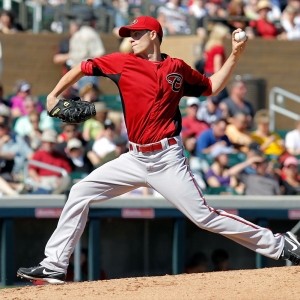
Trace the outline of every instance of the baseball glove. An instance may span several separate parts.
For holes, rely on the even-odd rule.
[[[47,114],[51,117],[58,118],[62,120],[62,122],[69,123],[82,123],[96,114],[96,112],[94,104],[86,101],[82,101],[78,96],[77,98],[69,99],[60,99],[53,109]]]

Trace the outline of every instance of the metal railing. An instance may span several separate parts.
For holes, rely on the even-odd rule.
[[[274,87],[270,90],[269,97],[269,101],[270,123],[270,130],[273,131],[275,130],[275,113],[278,113],[294,120],[300,120],[300,115],[287,109],[283,107],[285,103],[285,98],[292,100],[298,103],[300,103],[300,96],[297,95],[278,87]]]

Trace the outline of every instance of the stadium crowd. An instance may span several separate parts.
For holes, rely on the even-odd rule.
[[[262,109],[255,112],[250,102],[245,99],[247,90],[245,82],[235,79],[230,86],[228,96],[223,99],[219,96],[203,98],[188,97],[182,99],[182,137],[185,147],[185,154],[189,162],[190,168],[201,188],[207,193],[216,193],[256,195],[295,195],[300,193],[300,179],[298,167],[298,156],[300,152],[300,122],[295,123],[295,129],[287,133],[285,139],[269,129],[270,118],[268,110]],[[94,102],[97,113],[94,117],[79,125],[62,123],[61,121],[49,117],[38,97],[31,94],[31,84],[25,81],[17,80],[14,94],[8,99],[3,98],[3,87],[0,103],[0,155],[1,161],[0,178],[1,182],[0,187],[2,194],[13,195],[28,193],[35,194],[55,194],[66,193],[70,188],[71,184],[85,176],[96,168],[128,151],[128,143],[123,112],[112,110],[107,106],[99,87],[88,82],[79,92],[73,87],[64,92],[64,96],[80,96]],[[130,195],[158,195],[152,188],[142,188],[131,192]],[[32,164],[27,165],[28,159],[47,164],[47,166]],[[52,166],[61,168],[53,171]]]
[[[94,102],[97,112],[95,117],[79,125],[62,123],[49,117],[40,96],[31,94],[31,84],[25,80],[17,80],[12,95],[5,97],[5,89],[0,86],[0,190],[3,195],[32,194],[54,194],[67,193],[72,183],[82,178],[96,168],[128,151],[128,143],[123,112],[110,109],[104,100],[105,96],[99,88],[99,78],[91,76],[83,78],[72,87],[64,91],[61,97],[70,98],[79,96],[86,101]],[[207,193],[221,193],[255,195],[295,195],[300,193],[300,177],[298,167],[298,155],[300,155],[300,122],[295,123],[295,129],[283,137],[269,130],[270,119],[269,112],[264,109],[255,111],[250,102],[245,99],[247,88],[246,83],[237,78],[217,96],[204,98],[187,97],[183,99],[182,137],[185,147],[185,153],[192,171],[201,188]],[[189,1],[171,0],[166,3],[162,1],[153,2],[157,18],[164,29],[166,35],[192,33],[188,16],[193,15],[197,20],[197,33],[205,42],[203,48],[203,57],[195,63],[195,69],[209,76],[220,69],[225,60],[224,40],[232,30],[238,27],[245,29],[250,39],[257,35],[265,38],[300,39],[300,0],[279,1],[253,0],[245,1],[193,0]],[[105,54],[105,46],[96,30],[97,19],[93,11],[85,8],[70,15],[69,30],[71,36],[61,42],[53,58],[53,62],[62,66],[63,74],[83,60]],[[139,1],[120,1],[111,2],[111,8],[115,13],[115,29],[128,23],[132,13],[131,7],[137,8],[142,5]],[[23,30],[15,21],[12,13],[3,11],[0,17],[0,31],[5,34]],[[152,188],[142,188],[131,192],[130,195],[158,195]],[[87,6],[96,7],[108,4],[101,1],[88,1]],[[205,16],[220,18],[214,24],[204,23]],[[26,163],[29,159],[47,165],[47,169],[40,164]],[[239,19],[225,19],[232,16],[246,17]],[[44,5],[55,5],[56,1],[52,1]],[[59,5],[64,5],[64,1],[58,1]]]

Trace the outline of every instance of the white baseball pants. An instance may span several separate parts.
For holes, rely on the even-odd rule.
[[[214,209],[208,206],[201,191],[189,169],[186,158],[183,153],[183,148],[181,138],[176,136],[177,144],[169,146],[166,139],[161,141],[164,149],[151,153],[138,153],[133,143],[133,150],[100,167],[72,187],[70,194],[61,215],[56,229],[47,243],[45,250],[45,259],[40,263],[45,267],[57,271],[66,272],[69,263],[69,259],[85,227],[89,210],[89,204],[94,202],[105,201],[142,186],[155,189],[200,228],[222,235],[260,254],[277,260],[283,251],[284,239],[280,234],[275,235],[268,229],[260,227],[237,216],[229,214],[221,210]]]

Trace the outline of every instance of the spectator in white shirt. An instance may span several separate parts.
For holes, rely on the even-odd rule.
[[[296,128],[293,130],[287,133],[285,139],[285,146],[288,152],[292,155],[299,155],[300,153],[300,121],[299,119],[296,123]]]
[[[115,125],[111,120],[107,119],[106,119],[104,123],[104,132],[103,137],[95,141],[92,148],[92,152],[90,151],[88,155],[89,158],[93,164],[94,165],[95,165],[99,164],[101,160],[106,154],[115,150],[116,146],[113,142],[115,137],[116,137],[115,129]]]
[[[299,10],[294,7],[295,6],[289,5],[285,8],[284,13],[281,22],[282,26],[285,31],[286,39],[289,40],[300,40],[300,23],[295,22],[298,12],[299,14]]]

